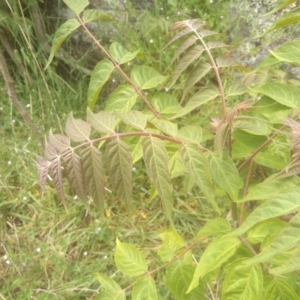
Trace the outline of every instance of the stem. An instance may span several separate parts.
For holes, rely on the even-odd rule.
[[[156,118],[160,119],[160,115],[159,114],[153,107],[141,91],[128,76],[123,70],[120,66],[113,58],[110,54],[99,42],[89,30],[84,23],[78,14],[77,16],[80,23],[96,45],[101,49],[114,65],[130,85],[134,88],[136,92],[142,99],[145,104],[154,115]]]
[[[81,144],[72,148],[75,150],[82,147],[83,147],[92,143],[101,142],[110,139],[125,137],[130,136],[151,136],[159,138],[163,140],[167,140],[177,144],[183,144],[185,143],[176,138],[171,137],[163,135],[150,132],[130,132],[128,133],[116,133],[112,135],[95,139]]]

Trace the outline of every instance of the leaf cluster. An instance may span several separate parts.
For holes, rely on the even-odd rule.
[[[45,149],[45,158],[38,157],[39,180],[43,189],[49,171],[62,201],[64,202],[63,178],[66,177],[77,195],[86,202],[91,197],[103,214],[107,173],[111,187],[124,203],[130,215],[131,209],[133,164],[142,158],[148,175],[162,204],[172,229],[168,229],[161,234],[162,243],[158,254],[163,264],[150,272],[146,257],[136,246],[116,241],[115,262],[118,269],[127,276],[139,278],[124,290],[111,278],[102,274],[96,274],[104,290],[98,299],[125,299],[125,292],[132,287],[132,299],[160,299],[152,275],[166,269],[166,285],[176,299],[206,299],[206,285],[212,297],[220,296],[224,299],[271,299],[279,296],[283,299],[299,299],[298,283],[299,259],[299,177],[299,124],[297,120],[299,113],[299,85],[281,76],[273,67],[284,62],[298,64],[298,56],[293,54],[293,50],[298,48],[299,41],[291,41],[270,52],[270,56],[255,70],[246,70],[235,63],[224,49],[226,45],[215,39],[217,33],[207,30],[203,21],[194,19],[175,23],[172,29],[174,35],[167,46],[175,41],[184,40],[171,61],[176,67],[169,79],[150,66],[134,65],[128,75],[122,68],[123,64],[134,60],[138,51],[130,52],[115,42],[108,50],[95,39],[95,43],[108,57],[95,66],[88,89],[88,108],[86,120],[75,119],[71,113],[66,123],[65,134],[50,134]],[[229,216],[209,220],[188,245],[176,231],[172,219],[174,202],[172,181],[176,178],[188,177],[191,186],[198,186],[202,197],[209,202],[217,213],[221,214],[220,206],[224,201],[232,206]],[[71,27],[64,25],[58,29],[54,39],[48,66],[65,37],[81,25],[92,38],[83,16],[89,15],[89,10],[82,12],[89,2],[65,1],[77,15],[77,19],[66,21],[77,26]],[[127,83],[118,86],[107,99],[105,109],[97,113],[93,112],[100,93],[113,71],[117,69]],[[220,109],[216,116],[209,112],[213,118],[211,124],[202,125],[198,110],[208,112],[207,103]],[[193,248],[204,248],[197,265],[193,264]],[[210,288],[214,278],[223,283],[221,288]],[[288,14],[286,21],[276,25],[276,29],[294,21]],[[183,99],[178,99],[171,89],[182,89]],[[196,114],[197,124],[189,124],[189,116]],[[211,72],[215,78],[201,86]],[[169,92],[163,91],[162,86],[168,87]],[[105,173],[102,160],[102,152],[105,162]],[[287,276],[286,280],[277,276]],[[150,93],[149,100],[145,92]]]

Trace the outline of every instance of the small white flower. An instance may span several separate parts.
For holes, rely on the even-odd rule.
[[[14,124],[15,123],[15,119],[14,118],[11,122]]]
[[[6,255],[4,255],[3,258],[5,260],[7,260],[8,256]]]
[[[165,88],[165,92],[168,92],[169,89],[167,88]]]
[[[169,16],[167,16],[166,18],[168,21],[169,17]]]
[[[8,161],[7,164],[10,165],[11,165],[11,161]]]
[[[107,255],[106,254],[103,258],[103,259],[107,259]]]
[[[112,82],[115,83],[117,81],[114,79],[112,79]]]
[[[8,260],[5,261],[8,266],[11,262]]]
[[[82,254],[85,256],[87,256],[88,253],[86,251]]]
[[[30,106],[32,105],[28,104],[27,103],[26,108],[30,108]]]
[[[2,109],[4,108],[0,107],[0,111],[4,110]]]
[[[27,140],[30,141],[31,140],[31,136],[30,138],[29,136]]]
[[[223,16],[220,16],[221,19],[223,19]]]
[[[95,230],[96,235],[97,234],[101,231],[101,227],[97,227]]]
[[[79,197],[76,195],[72,198],[75,200]]]
[[[133,172],[136,172],[136,168],[134,166],[132,169]]]
[[[27,197],[25,196],[23,196],[23,201],[26,201],[27,199]]]
[[[153,39],[150,39],[149,42],[152,43],[153,43]]]
[[[37,253],[40,253],[41,252],[41,248],[38,247],[36,250]]]
[[[126,64],[129,66],[132,64],[129,62]]]
[[[165,9],[162,7],[159,9],[163,11]]]
[[[213,0],[210,0],[210,3],[213,3]]]

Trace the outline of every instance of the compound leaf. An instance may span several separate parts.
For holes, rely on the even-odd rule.
[[[50,132],[48,140],[49,141],[49,145],[51,145],[55,148],[58,153],[62,153],[69,149],[70,147],[70,139],[64,135],[60,134],[53,134]]]

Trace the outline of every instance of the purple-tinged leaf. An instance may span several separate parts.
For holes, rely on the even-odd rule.
[[[89,140],[89,138],[91,131],[91,125],[85,121],[84,121],[80,119],[76,119],[74,118],[72,113],[71,113],[68,118],[66,123],[66,127],[65,131],[69,138],[76,142],[80,142]]]
[[[62,153],[66,151],[66,150],[70,148],[70,140],[67,136],[60,134],[52,134],[52,132],[50,132],[48,141],[49,143],[50,144],[54,146],[58,153]]]
[[[65,165],[65,171],[70,184],[73,189],[79,198],[83,200],[86,204],[87,202],[87,194],[85,186],[83,170],[82,169],[81,160],[79,156],[73,151],[72,150],[66,154],[64,157]]]
[[[82,166],[84,172],[84,176],[87,189],[89,194],[93,199],[100,212],[103,217],[104,215],[104,210],[105,188],[105,178],[101,153],[96,147],[92,146],[83,150],[80,154]]]
[[[39,156],[37,156],[37,165],[39,182],[41,187],[42,197],[45,189],[45,186],[48,174],[48,171],[51,164],[49,161]]]

